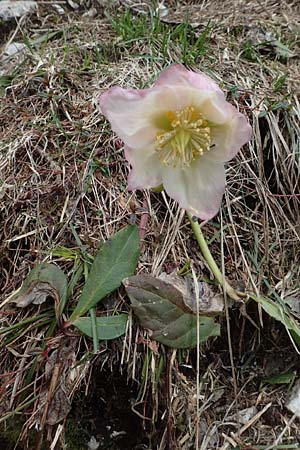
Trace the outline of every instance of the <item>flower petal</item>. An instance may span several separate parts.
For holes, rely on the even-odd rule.
[[[195,72],[187,70],[183,65],[178,64],[174,64],[162,72],[155,84],[155,86],[176,85],[184,86],[188,86],[205,91],[210,91],[222,93],[223,97],[224,95],[222,91],[215,82],[203,73],[201,72]]]
[[[193,106],[200,111],[207,120],[217,124],[221,124],[225,123],[229,120],[230,116],[224,95],[217,92],[200,90],[193,87],[175,86],[163,86],[158,88],[160,93],[159,101],[155,113],[157,115],[171,111],[180,111],[189,106]]]
[[[230,115],[227,106],[228,104],[225,99],[224,95],[217,92],[213,92],[207,97],[208,98],[200,103],[196,102],[200,96],[199,95],[200,91],[196,91],[195,96],[195,104],[206,119],[213,124],[221,125],[225,123],[229,120]]]
[[[128,178],[128,189],[131,190],[141,189],[152,188],[159,186],[162,182],[161,171],[161,163],[157,156],[157,152],[151,147],[140,149],[133,149],[125,146],[125,156],[131,167]]]
[[[229,104],[227,104],[228,112],[229,110],[231,116],[229,121],[225,124],[216,126],[211,128],[212,148],[207,157],[212,160],[216,161],[225,162],[230,160],[237,154],[241,147],[251,139],[252,133],[252,129],[246,117],[239,113],[236,108]]]
[[[170,197],[178,201],[179,205],[195,216],[207,221],[217,214],[221,204],[222,198],[225,188],[225,170],[223,164],[209,160],[204,155],[192,164],[189,168],[183,169],[168,167],[163,168],[162,176],[164,188]]]
[[[141,90],[124,89],[114,86],[100,96],[99,103],[101,110],[111,124],[112,128],[123,141],[129,146],[136,147],[143,145],[147,145],[155,139],[155,129],[149,119],[149,110],[153,110],[153,104],[157,103],[157,97],[158,93],[156,88]]]
[[[158,124],[157,119],[169,111],[175,111],[183,109],[184,107],[193,105],[203,111],[206,118],[214,123],[221,124],[228,120],[227,113],[226,103],[223,95],[213,91],[202,91],[190,86],[158,86],[150,89],[140,90],[133,90],[113,87],[99,97],[100,108],[111,124],[112,128],[125,144],[132,148],[142,148],[154,143],[158,129]]]

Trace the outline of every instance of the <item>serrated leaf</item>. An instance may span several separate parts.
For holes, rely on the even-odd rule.
[[[125,333],[127,321],[128,317],[127,314],[120,314],[120,315],[105,317],[96,317],[97,335],[99,340],[108,340],[115,339]],[[90,337],[93,337],[92,326],[92,321],[90,317],[80,317],[73,322],[73,325],[78,328],[81,332]]]
[[[139,241],[139,235],[137,226],[129,225],[118,232],[103,244],[93,262],[88,278],[84,287],[77,306],[71,316],[69,321],[73,322],[79,317],[83,315],[100,301],[107,295],[112,292],[120,286],[123,279],[133,274],[137,265],[140,252]]]
[[[200,342],[204,342],[211,336],[217,336],[221,333],[219,324],[215,323],[213,318],[204,316],[197,316],[185,303],[181,292],[173,285],[157,278],[147,275],[137,275],[124,280],[124,285],[131,302],[134,311],[143,327],[150,330],[152,338],[168,346],[176,348],[191,348],[197,346],[197,320],[199,324],[200,334]]]
[[[10,301],[15,302],[20,307],[25,307],[32,303],[35,304],[40,304],[46,301],[46,297],[52,297],[57,303],[65,301],[67,293],[67,279],[63,271],[56,265],[44,262],[33,268],[25,280],[20,290],[12,297]]]

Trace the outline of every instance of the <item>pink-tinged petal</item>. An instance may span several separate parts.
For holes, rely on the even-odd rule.
[[[158,187],[162,182],[166,191],[180,206],[196,216],[206,220],[212,218],[219,210],[225,187],[225,171],[223,163],[231,159],[246,142],[251,138],[252,130],[246,118],[227,102],[223,93],[215,82],[204,74],[192,72],[179,65],[174,65],[162,73],[152,89],[140,90],[128,90],[116,87],[110,89],[100,97],[99,102],[102,111],[110,122],[112,128],[124,142],[126,146],[125,155],[131,166],[128,181],[130,190]],[[203,146],[211,144],[211,149],[195,159],[189,166],[181,167],[185,156],[183,152],[191,152],[189,145],[202,145],[201,139],[205,141]],[[159,152],[167,145],[173,145],[180,136],[181,141],[175,149],[178,154],[173,155],[175,167],[166,166],[159,158]],[[202,116],[208,123],[201,122]],[[209,131],[206,127],[210,129],[211,143],[209,139]]]
[[[224,162],[231,160],[238,152],[242,146],[248,142],[252,136],[252,129],[246,117],[239,113],[236,108],[229,104],[228,105],[228,109],[231,114],[230,120],[225,124],[217,126],[211,128],[212,147],[210,152],[207,155],[209,159],[217,161]]]
[[[168,111],[180,111],[189,106],[194,106],[198,111],[202,113],[205,119],[215,124],[222,124],[228,121],[231,115],[227,103],[223,94],[218,92],[200,90],[193,87],[175,86],[162,86],[159,91],[160,93],[160,101],[156,110],[156,114],[165,113]]]
[[[127,147],[125,149],[125,156],[131,167],[128,178],[128,189],[131,190],[141,189],[152,188],[159,186],[162,182],[161,171],[161,163],[157,157],[157,153],[152,147],[141,149],[134,149]]]
[[[222,91],[214,81],[202,72],[195,72],[187,70],[185,67],[179,64],[176,64],[171,66],[162,72],[156,82],[154,86],[165,86],[167,85],[182,86],[186,87],[187,86],[195,88],[204,91],[210,91],[222,93],[224,95]]]
[[[158,101],[158,94],[157,89],[133,90],[113,87],[100,96],[99,100],[99,104],[102,112],[110,122],[112,128],[121,139],[128,145],[132,147],[138,147],[142,145],[147,145],[155,139],[156,131],[149,117],[149,111],[152,111]]]
[[[159,87],[142,90],[135,90],[113,87],[100,96],[99,103],[102,112],[110,122],[112,128],[127,146],[134,148],[142,148],[151,144],[155,141],[157,131],[158,131],[156,120],[159,116],[169,111],[175,110],[185,104],[185,99],[190,99],[191,102],[195,96],[195,92],[191,89],[187,89],[183,92],[179,92],[174,86],[168,87]],[[208,95],[202,94],[203,100]]]
[[[182,86],[162,86],[158,88],[160,93],[159,100],[160,100],[155,112],[154,115],[164,114],[168,111],[180,111],[189,106],[194,106],[198,111],[202,113],[205,119],[216,124],[222,124],[228,121],[231,114],[228,108],[228,104],[225,99],[224,95],[217,92],[200,90],[189,86],[186,87]]]
[[[224,123],[228,118],[228,111],[223,94],[211,91],[202,91],[190,86],[161,86],[143,90],[128,90],[117,87],[113,87],[99,97],[99,102],[101,110],[106,117],[110,122],[112,128],[125,144],[132,148],[143,148],[154,143],[159,126],[160,117],[164,116],[169,111],[179,111],[187,106],[193,106],[202,111],[206,119],[218,124]]]
[[[230,114],[227,106],[228,104],[225,99],[224,95],[217,92],[212,92],[208,97],[208,98],[200,103],[197,102],[199,95],[195,94],[195,104],[197,108],[198,106],[199,111],[203,114],[204,118],[213,124],[221,125],[228,121],[230,117]]]
[[[212,161],[203,156],[194,162],[189,168],[183,169],[168,167],[164,167],[162,175],[164,188],[170,197],[176,200],[182,208],[186,210],[195,216],[207,221],[216,215],[220,207],[226,183],[225,178],[225,170],[223,164]]]

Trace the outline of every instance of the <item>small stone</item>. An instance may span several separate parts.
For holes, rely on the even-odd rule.
[[[0,19],[7,21],[15,18],[19,18],[28,13],[31,11],[35,10],[37,6],[36,2],[32,0],[22,1],[7,0],[4,0],[0,1]]]
[[[285,405],[288,410],[294,414],[299,418],[300,416],[300,382],[298,381],[294,386],[287,400]]]
[[[91,8],[83,14],[83,17],[93,18],[97,16],[97,12],[96,8],[93,7]]]
[[[76,10],[78,9],[80,5],[72,0],[67,0],[68,5],[73,9]]]
[[[5,61],[14,56],[18,54],[24,53],[26,51],[27,47],[24,43],[14,42],[13,42],[6,47],[4,52],[3,55],[2,60]]]
[[[55,10],[61,15],[64,15],[65,13],[64,7],[63,9],[62,6],[58,4],[54,4],[52,5]]]
[[[88,444],[88,449],[91,450],[97,450],[99,447],[100,443],[98,442],[97,441],[93,435],[90,439],[89,443]]]

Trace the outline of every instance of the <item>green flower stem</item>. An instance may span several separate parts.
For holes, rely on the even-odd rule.
[[[91,319],[92,328],[93,342],[93,351],[95,355],[98,351],[99,347],[98,335],[97,330],[96,311],[95,307],[94,307],[89,310],[89,311]]]
[[[99,347],[99,343],[97,329],[96,313],[96,309],[97,308],[93,307],[89,310],[91,321],[92,330],[93,348],[93,352],[95,355],[98,351]],[[89,273],[89,268],[88,264],[84,261],[84,270],[85,282],[87,281]]]
[[[204,237],[200,226],[198,221],[194,221],[192,215],[187,212],[187,215],[190,221],[191,225],[193,231],[198,244],[203,256],[208,264],[216,279],[220,284],[226,292],[229,297],[237,301],[241,299],[237,292],[233,288],[225,279],[225,278],[219,269],[209,249]]]

